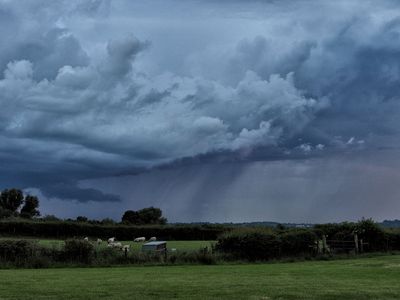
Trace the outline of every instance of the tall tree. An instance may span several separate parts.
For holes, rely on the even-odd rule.
[[[0,199],[0,205],[3,209],[8,210],[14,213],[16,212],[23,202],[24,197],[22,191],[18,189],[6,189],[1,192]]]
[[[141,221],[137,212],[138,211],[128,210],[123,214],[122,218],[122,222],[124,223],[137,224],[141,224]]]
[[[125,212],[122,218],[122,222],[127,223],[138,225],[153,224],[166,224],[167,220],[166,218],[162,217],[162,213],[161,209],[153,207],[148,207],[150,208],[145,208],[137,211],[129,210]]]
[[[83,222],[84,223],[88,222],[88,218],[84,216],[78,216],[76,219],[77,222]]]
[[[20,213],[21,217],[30,218],[34,217],[35,216],[39,216],[40,214],[39,210],[38,209],[39,205],[39,201],[38,197],[29,195],[26,195],[23,206]]]

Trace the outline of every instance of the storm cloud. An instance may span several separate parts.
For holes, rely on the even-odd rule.
[[[41,194],[52,213],[62,203],[85,203],[100,216],[102,205],[120,205],[120,209],[155,204],[167,209],[172,202],[158,193],[151,196],[139,195],[143,200],[133,200],[122,193],[119,184],[112,180],[144,176],[149,190],[159,188],[159,172],[189,172],[196,170],[187,182],[203,182],[196,192],[175,196],[189,205],[184,214],[203,220],[251,219],[251,213],[243,217],[237,215],[225,216],[220,208],[219,218],[211,208],[202,215],[195,214],[200,206],[239,204],[244,197],[239,191],[243,185],[245,171],[256,163],[279,164],[284,169],[291,164],[301,165],[315,159],[318,165],[334,160],[343,163],[343,156],[371,158],[386,149],[393,158],[399,146],[400,101],[400,22],[399,5],[394,1],[338,1],[334,3],[311,1],[149,1],[39,1],[4,1],[0,2],[0,178],[2,187],[18,186]],[[254,195],[252,207],[263,207],[273,187],[269,185],[260,195]],[[206,174],[220,178],[206,185],[202,178],[202,166],[208,170],[219,169]],[[325,183],[317,195],[323,203],[332,187]],[[278,194],[273,197],[290,202],[294,194]],[[218,193],[215,182],[228,188],[230,192]],[[251,168],[253,181],[261,185],[255,168]],[[172,219],[179,220],[182,213],[168,211]],[[106,177],[108,183],[85,185],[81,182],[101,182]],[[274,174],[258,171],[261,178]],[[314,211],[308,216],[311,221],[319,213]],[[353,197],[349,187],[343,197]],[[79,204],[76,212],[88,213]],[[275,218],[286,219],[283,213],[277,213]],[[314,205],[304,201],[304,210]],[[216,198],[211,204],[203,198]]]

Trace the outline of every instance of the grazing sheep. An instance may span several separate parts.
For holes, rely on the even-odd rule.
[[[99,246],[102,242],[102,239],[97,238],[99,239],[97,239],[97,243]]]
[[[129,252],[130,250],[130,245],[124,245],[121,250],[125,252]]]
[[[108,239],[108,244],[116,242],[115,241],[115,237],[112,237]]]
[[[84,237],[84,241],[88,242],[89,240],[89,238],[88,237]]]
[[[157,240],[156,237],[152,237],[148,240],[151,241],[156,241]]]
[[[114,248],[122,248],[122,243],[120,242],[114,242],[113,245]]]
[[[135,242],[145,242],[146,240],[146,238],[144,237],[137,237],[139,238],[135,238],[134,241]]]
[[[122,249],[122,245],[121,242],[111,242],[113,243],[109,243],[107,246],[111,248],[117,248]]]

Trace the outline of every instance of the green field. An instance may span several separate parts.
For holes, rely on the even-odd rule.
[[[170,249],[174,248],[178,251],[193,251],[198,250],[205,247],[210,247],[214,241],[167,241],[167,248]],[[38,240],[39,245],[43,246],[61,248],[64,244],[64,240],[46,239],[36,239],[28,237],[1,237],[0,239],[17,239]],[[139,251],[144,243],[135,243],[132,241],[119,241],[124,245],[128,244],[131,245],[131,251]],[[107,247],[107,243],[108,242],[104,241],[99,245],[93,241],[96,247]]]
[[[192,299],[364,299],[400,299],[400,256],[381,256],[379,257],[331,261],[261,264],[199,266],[137,267],[47,269],[30,270],[22,269],[0,271],[0,299]]]

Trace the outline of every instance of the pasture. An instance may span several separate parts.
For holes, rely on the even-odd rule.
[[[196,251],[202,248],[206,247],[210,247],[214,241],[167,241],[167,245],[168,249],[174,248],[178,251]],[[0,241],[2,239],[10,240],[8,239],[20,239],[33,240],[37,240],[39,245],[48,247],[52,247],[61,248],[64,244],[64,240],[46,239],[39,239],[27,237],[0,237]],[[144,242],[136,243],[132,241],[119,241],[124,245],[129,244],[132,251],[140,251]],[[90,240],[98,247],[107,247],[107,241],[104,241],[98,246],[95,240]]]
[[[204,266],[130,267],[96,268],[34,269],[0,270],[0,300],[29,299],[265,299],[400,299],[400,256],[381,256],[379,257],[330,261],[262,264],[247,264]]]

